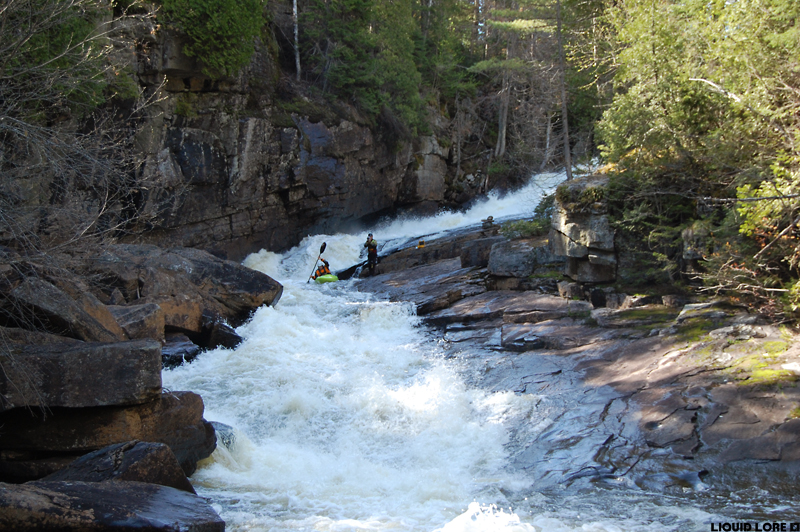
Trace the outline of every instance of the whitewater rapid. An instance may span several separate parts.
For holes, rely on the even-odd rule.
[[[550,498],[535,491],[535,480],[508,466],[509,421],[536,424],[540,397],[532,394],[492,393],[469,386],[436,337],[422,325],[409,304],[389,302],[355,289],[358,279],[322,285],[308,282],[323,242],[327,244],[324,255],[335,272],[363,260],[366,231],[372,231],[383,249],[420,237],[474,224],[490,215],[497,219],[530,216],[544,193],[551,192],[564,175],[552,174],[535,179],[527,188],[504,197],[492,196],[463,213],[445,213],[425,219],[410,218],[377,225],[357,234],[311,235],[290,251],[280,254],[262,250],[248,257],[243,263],[282,282],[285,291],[278,305],[260,308],[249,322],[236,330],[245,340],[235,350],[219,349],[203,353],[192,363],[163,373],[165,389],[194,391],[204,398],[206,419],[232,426],[236,441],[230,448],[220,445],[190,479],[200,495],[209,499],[232,531],[347,531],[488,532],[665,530],[665,524],[708,522],[713,516],[697,509],[678,510],[677,505],[662,505],[649,498],[624,501],[617,510],[611,497],[599,504],[594,494],[571,501]]]
[[[245,340],[236,350],[219,349],[202,354],[195,362],[164,373],[164,387],[198,392],[205,400],[205,418],[232,426],[236,431],[236,442],[231,450],[221,445],[191,478],[200,495],[209,498],[227,523],[228,530],[533,530],[511,511],[488,506],[503,501],[502,490],[519,488],[521,480],[505,470],[507,431],[500,421],[510,413],[526,415],[535,403],[532,397],[509,393],[492,395],[467,387],[456,371],[447,363],[437,342],[428,336],[409,304],[387,302],[353,289],[354,281],[323,285],[308,282],[322,243],[327,243],[324,255],[335,271],[363,260],[365,233],[309,236],[298,246],[282,255],[263,250],[248,257],[243,264],[270,275],[285,286],[279,304],[259,309],[248,323],[236,330]],[[430,219],[407,218],[370,228],[383,248],[409,239],[479,223],[482,218],[530,216],[544,193],[549,193],[564,176],[552,173],[512,195],[488,197],[466,212],[443,213]]]

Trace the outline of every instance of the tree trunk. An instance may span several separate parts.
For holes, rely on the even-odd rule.
[[[564,154],[566,175],[568,180],[572,180],[572,173],[571,152],[570,148],[567,109],[566,79],[566,65],[562,31],[561,6],[561,0],[556,0],[557,34],[559,53],[559,59],[561,74],[560,78],[561,100],[561,109],[563,126],[564,148]]]
[[[296,70],[296,78],[299,82],[301,78],[301,67],[299,45],[299,32],[298,11],[298,7],[297,0],[293,0],[293,9],[292,16],[293,20],[294,38],[294,46]]]
[[[456,156],[457,162],[456,177],[456,181],[459,177],[461,172],[461,154],[462,132],[462,116],[460,108],[460,100],[458,94],[456,96],[456,134],[457,138],[456,147]]]
[[[552,117],[548,115],[547,129],[546,134],[546,143],[543,160],[538,171],[543,172],[552,157],[551,148]]]
[[[495,151],[495,156],[499,158],[503,156],[506,146],[506,136],[509,100],[509,74],[507,71],[503,73],[503,78],[500,102],[499,118],[498,123],[498,136]]]

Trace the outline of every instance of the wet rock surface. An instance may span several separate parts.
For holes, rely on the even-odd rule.
[[[42,479],[44,481],[71,481],[92,482],[115,481],[134,481],[167,486],[194,494],[196,493],[170,448],[162,443],[132,441],[109,446],[81,457],[74,461],[68,466]]]
[[[530,400],[530,410],[524,418],[504,420],[513,431],[507,447],[515,466],[533,476],[537,488],[579,488],[588,484],[684,494],[709,489],[734,490],[759,486],[771,493],[794,493],[787,480],[799,469],[800,391],[795,382],[800,371],[800,352],[790,331],[764,322],[723,300],[687,303],[685,296],[642,299],[609,292],[615,308],[593,306],[606,303],[591,285],[578,285],[568,298],[560,296],[554,283],[515,284],[520,290],[495,290],[507,283],[474,260],[462,269],[460,260],[452,258],[425,263],[403,270],[383,272],[359,281],[358,289],[384,295],[392,301],[410,301],[472,384],[499,393],[514,393]]]
[[[221,532],[225,531],[225,523],[204,499],[185,491],[160,485],[129,481],[109,482],[42,481],[19,485],[0,484],[0,529],[20,532],[50,530],[123,530]]]

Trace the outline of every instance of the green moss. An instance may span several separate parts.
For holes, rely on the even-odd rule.
[[[578,202],[582,205],[588,205],[599,202],[603,201],[605,196],[605,192],[604,188],[600,187],[586,187],[580,194],[578,198]]]
[[[605,199],[605,189],[602,187],[587,187],[582,189],[576,186],[572,186],[568,184],[563,184],[556,188],[555,198],[564,208],[570,211],[578,211],[586,209],[596,203],[601,202]]]
[[[691,343],[698,342],[708,334],[708,332],[718,327],[712,320],[706,319],[693,319],[677,327],[677,336],[683,340]]]
[[[797,378],[793,372],[772,366],[780,360],[777,354],[752,354],[744,357],[738,360],[734,366],[729,369],[729,373],[737,379],[741,385],[767,385],[767,386],[788,384],[796,382]]]
[[[800,406],[797,406],[788,413],[787,419],[793,419],[800,418]]]
[[[784,352],[788,349],[789,345],[786,341],[769,341],[763,343],[762,347],[764,351],[768,355],[774,356]]]
[[[333,125],[338,123],[339,119],[331,105],[322,105],[313,101],[298,98],[290,100],[275,100],[275,106],[278,111],[277,115],[282,113],[289,116],[290,120],[293,113],[303,117],[307,117],[309,121],[316,123],[321,121],[327,125]],[[292,126],[283,126],[287,128]]]
[[[121,100],[133,100],[139,98],[139,86],[135,80],[135,75],[133,71],[130,67],[126,67],[118,71],[115,71],[107,88],[113,98]]]
[[[290,114],[285,112],[276,112],[271,115],[271,121],[274,127],[278,127],[287,128],[296,126]]]
[[[508,238],[523,238],[546,235],[550,229],[550,221],[542,219],[535,219],[533,220],[521,220],[505,223],[501,225],[501,233]]]
[[[188,118],[193,118],[198,116],[196,105],[197,96],[193,93],[182,93],[177,100],[175,110],[175,114]]]
[[[615,314],[615,319],[632,320],[649,320],[652,322],[665,322],[674,320],[679,315],[679,310],[668,307],[642,307],[621,311]]]
[[[777,385],[785,383],[792,383],[797,379],[793,372],[787,370],[779,369],[761,368],[753,371],[750,376],[746,381],[741,382],[741,384]]]

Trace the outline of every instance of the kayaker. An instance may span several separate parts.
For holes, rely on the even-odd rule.
[[[367,250],[368,258],[368,266],[370,275],[374,275],[374,270],[377,263],[378,258],[377,251],[377,241],[373,238],[373,234],[369,233],[364,246]]]
[[[331,270],[330,270],[328,261],[324,259],[321,259],[321,263],[312,277],[315,280],[322,275],[326,275],[331,274]]]

